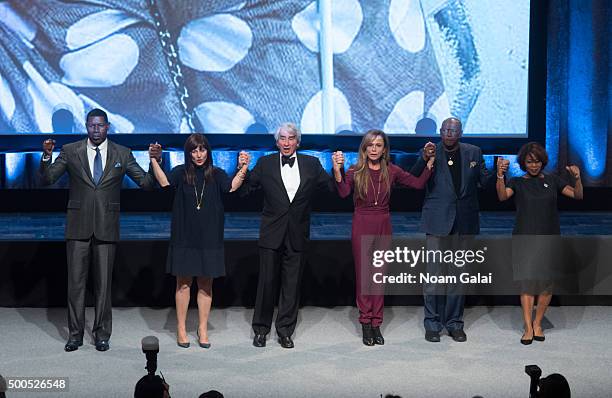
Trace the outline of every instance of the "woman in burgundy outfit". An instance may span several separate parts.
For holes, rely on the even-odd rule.
[[[334,175],[340,197],[344,198],[353,192],[354,210],[351,236],[356,278],[356,299],[359,312],[359,321],[362,325],[363,341],[364,345],[384,344],[384,339],[380,331],[383,318],[384,292],[379,286],[379,290],[362,288],[362,264],[372,264],[372,261],[362,263],[362,237],[367,236],[381,237],[384,242],[390,242],[392,231],[389,208],[391,187],[398,185],[419,189],[423,189],[427,180],[430,176],[434,160],[432,156],[421,176],[416,177],[390,162],[390,149],[387,135],[382,130],[369,130],[364,136],[360,145],[358,162],[344,173],[344,156],[341,151],[333,154]],[[367,248],[367,256],[371,259],[373,246],[381,246],[377,244]]]

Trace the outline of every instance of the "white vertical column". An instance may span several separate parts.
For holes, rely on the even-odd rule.
[[[321,105],[322,129],[321,133],[328,134],[335,134],[334,90],[333,57],[332,7],[332,0],[318,0],[319,16],[320,21],[319,40],[319,45],[321,64],[322,98]]]

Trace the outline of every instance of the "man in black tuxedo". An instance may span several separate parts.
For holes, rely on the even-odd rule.
[[[301,134],[297,127],[289,122],[279,127],[275,134],[276,144],[280,152],[261,157],[241,188],[243,195],[258,188],[263,190],[264,200],[259,237],[260,266],[257,293],[252,325],[255,334],[253,345],[257,347],[264,347],[271,327],[277,282],[279,275],[281,280],[277,315],[275,324],[280,345],[285,348],[295,347],[291,338],[296,325],[299,303],[299,290],[306,248],[309,241],[311,202],[316,188],[333,189],[332,180],[322,167],[317,158],[296,153],[300,142]]]
[[[130,149],[107,140],[107,133],[110,125],[106,113],[99,109],[94,109],[87,114],[86,125],[88,135],[87,139],[64,145],[57,159],[52,163],[51,158],[54,147],[54,140],[46,140],[43,144],[44,151],[40,164],[40,174],[43,185],[52,184],[67,172],[70,178],[69,199],[67,207],[66,227],[65,234],[67,250],[68,290],[68,315],[69,337],[65,347],[65,352],[76,351],[83,343],[85,316],[85,301],[86,283],[90,269],[93,274],[95,305],[95,318],[92,332],[95,340],[95,346],[98,351],[105,351],[109,349],[109,340],[112,329],[111,283],[116,244],[119,239],[120,190],[125,173],[142,188],[152,188],[155,184],[153,175],[145,172],[136,162]]]

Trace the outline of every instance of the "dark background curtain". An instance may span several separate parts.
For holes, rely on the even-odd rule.
[[[612,186],[612,168],[610,164],[612,153],[612,141],[610,137],[610,96],[611,88],[609,78],[610,64],[610,0],[549,0],[548,7],[547,34],[547,70],[546,143],[550,158],[550,169],[560,171],[568,164],[575,164],[582,168],[585,186]]]

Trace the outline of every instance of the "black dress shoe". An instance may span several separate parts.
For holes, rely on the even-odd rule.
[[[294,344],[290,336],[280,336],[279,338],[279,342],[282,347],[285,348],[290,349],[294,348]]]
[[[436,331],[426,330],[425,337],[426,340],[430,342],[440,342],[440,333]]]
[[[182,348],[189,348],[190,346],[190,342],[179,342],[177,339],[177,346],[181,347]]]
[[[385,341],[382,335],[380,330],[380,326],[375,326],[377,327],[372,327],[374,339],[374,343],[378,345],[384,345]]]
[[[70,352],[78,350],[79,347],[83,345],[83,341],[81,340],[68,340],[66,344],[65,345],[64,349],[66,352]]]
[[[371,324],[362,324],[362,341],[364,345],[369,346],[373,346],[375,345],[374,336],[374,332],[372,327]]]
[[[462,329],[459,329],[455,330],[449,331],[449,335],[452,337],[454,341],[459,342],[465,342],[467,341],[467,337],[465,333]]]
[[[265,347],[266,345],[266,335],[262,334],[255,334],[253,341],[253,346],[258,347]]]
[[[101,351],[101,352],[109,350],[110,346],[109,345],[109,341],[107,340],[99,340],[95,342],[95,347],[97,351]]]

